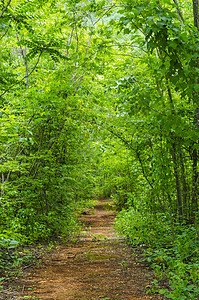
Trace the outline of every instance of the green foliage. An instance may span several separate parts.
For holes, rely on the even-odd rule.
[[[196,294],[196,246],[198,207],[198,123],[198,74],[198,29],[193,25],[192,1],[135,1],[123,0],[114,2],[110,1],[25,1],[11,1],[6,8],[4,1],[0,4],[1,11],[0,24],[1,63],[0,70],[0,172],[1,183],[0,231],[3,235],[2,246],[8,254],[3,249],[1,261],[14,263],[14,258],[9,257],[10,245],[15,241],[20,244],[49,240],[60,235],[68,239],[80,230],[76,215],[89,204],[93,195],[113,199],[116,210],[120,212],[118,226],[132,243],[148,245],[152,248],[149,259],[155,261],[154,270],[160,278],[163,268],[171,282],[172,290],[168,297],[191,297]],[[191,279],[185,278],[188,273]]]
[[[12,2],[1,19],[1,37],[0,42],[3,50],[1,54],[2,62],[0,69],[1,77],[0,87],[1,91],[0,114],[1,123],[0,128],[0,144],[1,204],[0,211],[1,215],[0,230],[5,240],[16,241],[20,245],[49,241],[60,236],[67,240],[71,239],[79,233],[80,227],[76,214],[89,204],[92,193],[93,182],[87,148],[90,133],[80,120],[84,113],[81,98],[74,94],[79,84],[78,77],[82,74],[85,63],[81,45],[79,54],[72,53],[77,46],[78,41],[74,40],[70,36],[74,29],[74,22],[69,29],[68,25],[74,17],[69,14],[66,18],[66,6],[60,2],[55,6],[53,1],[33,1],[29,2],[23,1],[19,3]],[[17,253],[17,249],[13,258],[3,252],[11,249],[7,245],[2,253],[2,264],[12,265],[20,260],[14,258]],[[74,64],[79,64],[79,70],[74,70]],[[88,37],[82,36],[82,43]]]
[[[170,284],[170,289],[162,289],[158,290],[160,294],[165,294],[165,296],[171,299],[187,299],[187,297],[191,299],[197,299],[199,278],[198,270],[199,266],[198,261],[199,255],[198,250],[199,242],[198,242],[196,229],[191,225],[183,225],[172,221],[172,216],[162,214],[158,214],[154,216],[146,210],[142,210],[131,208],[128,210],[124,210],[117,216],[116,227],[119,232],[127,237],[129,244],[142,246],[144,250],[145,260],[150,263],[156,277],[160,282],[165,276]]]
[[[28,247],[24,247],[20,246],[19,238],[17,235],[15,240],[7,238],[5,234],[0,236],[0,281],[3,286],[0,286],[0,290],[3,289],[4,283],[8,280],[17,278],[21,275],[22,269],[29,267],[32,265],[38,265],[43,258],[45,254],[51,250],[54,245],[53,243],[49,243],[48,245],[42,246],[41,245]]]

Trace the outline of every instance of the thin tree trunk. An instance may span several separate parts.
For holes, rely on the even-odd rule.
[[[177,201],[178,212],[180,217],[182,217],[183,213],[182,200],[181,188],[180,183],[180,179],[178,167],[178,162],[176,154],[176,144],[175,140],[172,144],[172,146],[171,153],[174,165],[174,174],[176,183]],[[168,95],[171,107],[171,111],[173,116],[174,119],[176,114],[175,109],[173,99],[171,91],[169,84],[168,78],[166,76],[166,83]]]
[[[193,163],[193,171],[192,194],[191,213],[192,220],[195,221],[195,214],[198,210],[198,191],[199,187],[198,183],[199,179],[199,174],[197,169],[198,161],[198,152],[195,147],[195,149],[193,149],[192,157]],[[194,25],[198,30],[199,32],[199,0],[193,0],[193,11]],[[198,129],[199,129],[199,93],[197,92],[198,93],[194,93],[194,105],[196,105],[195,116],[195,122]],[[199,67],[199,58],[197,58],[196,66]],[[199,78],[198,78],[196,83],[199,84]]]
[[[183,158],[182,151],[179,151],[180,164],[181,170],[182,185],[182,189],[183,205],[183,214],[186,219],[188,218],[188,213],[187,215],[188,210],[187,207],[188,209],[187,205],[188,201],[187,200],[189,196],[188,189],[186,181],[185,170]]]
[[[191,216],[194,221],[195,218],[195,214],[198,210],[198,177],[197,165],[198,161],[198,154],[196,149],[194,149],[193,152],[192,156],[193,164],[193,175],[192,190],[192,194],[191,211]]]
[[[2,178],[1,191],[1,197],[5,196],[4,195],[4,187],[5,177],[3,171],[2,174]]]
[[[177,204],[179,216],[182,217],[183,213],[182,202],[182,197],[181,193],[180,178],[178,168],[178,164],[176,154],[176,145],[174,142],[172,145],[172,149],[171,153],[174,165],[174,172],[176,184],[177,198]]]
[[[194,22],[194,26],[197,27],[198,31],[199,29],[199,1],[197,0],[193,0],[193,12]]]

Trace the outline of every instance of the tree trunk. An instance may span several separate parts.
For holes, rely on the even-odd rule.
[[[199,1],[197,0],[193,0],[193,12],[194,22],[194,26],[197,27],[198,31],[199,29]]]
[[[177,199],[177,203],[178,211],[180,218],[181,218],[183,214],[182,201],[181,189],[180,182],[180,178],[178,168],[178,166],[176,154],[176,146],[174,142],[172,145],[172,149],[171,153],[174,165],[174,174],[176,183]]]
[[[186,180],[185,170],[183,158],[182,151],[183,150],[179,151],[180,166],[181,170],[182,187],[183,206],[183,215],[187,220],[188,216],[188,203],[187,199],[189,199],[189,193]]]
[[[198,210],[198,176],[197,166],[198,160],[198,154],[196,149],[195,148],[192,154],[193,166],[193,177],[192,190],[192,194],[191,211],[191,217],[194,221],[195,217],[195,214]]]
[[[198,149],[197,151],[196,148],[193,151],[192,155],[193,165],[193,174],[192,191],[192,195],[191,212],[191,216],[194,221],[195,217],[195,214],[198,210],[198,181],[199,177],[198,168]],[[198,30],[199,32],[199,0],[193,0],[193,11],[194,25]],[[199,129],[199,93],[197,92],[198,93],[194,93],[194,105],[196,105],[195,116],[196,127]],[[199,67],[199,57],[196,62],[196,67]],[[198,78],[196,83],[199,84],[199,78]],[[198,142],[199,144],[199,141],[197,141]]]

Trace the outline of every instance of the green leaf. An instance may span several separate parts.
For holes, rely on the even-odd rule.
[[[168,290],[168,289],[162,289],[158,290],[158,293],[160,294],[164,294],[169,291]]]

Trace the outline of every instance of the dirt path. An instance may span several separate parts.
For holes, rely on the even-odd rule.
[[[150,299],[164,299],[158,295],[146,295],[146,286],[150,284],[153,279],[152,274],[136,260],[136,255],[132,255],[132,249],[124,244],[124,240],[118,237],[112,226],[114,222],[114,213],[103,209],[107,201],[102,199],[96,206],[94,214],[83,215],[82,219],[88,229],[85,235],[82,235],[79,241],[75,243],[57,246],[50,257],[30,274],[28,278],[24,278],[23,289],[20,297],[14,299],[33,299],[64,300],[75,299],[79,300],[112,299],[110,300],[135,299],[139,300]]]

